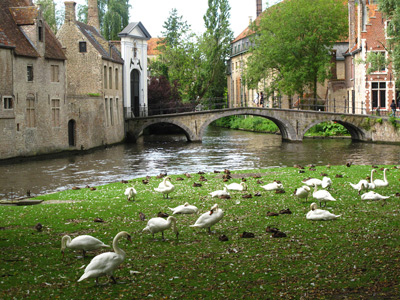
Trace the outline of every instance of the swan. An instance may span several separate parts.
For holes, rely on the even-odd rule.
[[[227,192],[227,187],[225,186],[223,190],[217,190],[213,192],[209,193],[212,197],[219,197],[224,195],[225,196],[230,196],[229,192]]]
[[[385,167],[383,172],[384,174],[384,180],[378,179],[377,179],[373,181],[376,187],[384,187],[388,186],[388,182],[386,176],[386,172],[388,169],[386,168]]]
[[[376,169],[372,169],[371,172],[370,181],[367,185],[367,189],[375,189],[376,186],[373,180],[373,173],[376,172]]]
[[[228,185],[225,185],[225,186],[228,190],[245,191],[247,190],[247,186],[245,182],[241,182],[240,184],[236,183],[232,183]]]
[[[314,185],[315,191],[314,189],[313,196],[313,197],[319,201],[321,207],[321,202],[325,202],[325,207],[327,201],[336,201],[328,191],[324,190],[317,190],[317,185]]]
[[[207,212],[202,214],[196,221],[194,225],[190,225],[190,227],[208,228],[208,232],[211,233],[211,227],[222,219],[224,214],[223,210],[218,207],[218,204],[215,204],[211,209],[211,210]]]
[[[162,232],[162,240],[165,240],[164,235],[164,231],[172,227],[173,225],[173,229],[176,235],[176,238],[178,238],[179,233],[176,227],[176,223],[177,219],[173,216],[169,216],[166,220],[160,217],[156,217],[149,220],[146,227],[141,231],[144,232],[150,233],[154,236],[155,233]]]
[[[298,197],[299,198],[306,198],[306,202],[310,191],[310,187],[308,186],[303,186],[299,188],[298,188],[294,191],[294,195]]]
[[[356,184],[349,183],[352,188],[356,190],[358,190],[358,194],[360,195],[360,192],[364,189],[368,189],[368,181],[366,180],[361,180]]]
[[[63,257],[64,255],[64,251],[66,247],[76,250],[82,250],[83,256],[84,258],[85,256],[86,251],[96,250],[105,247],[110,247],[98,239],[93,237],[89,235],[81,235],[71,240],[71,236],[66,235],[62,237],[61,244],[61,250]]]
[[[165,198],[165,193],[167,196],[166,198],[168,198],[168,195],[169,193],[173,192],[175,187],[174,186],[170,181],[172,179],[168,176],[166,177],[164,177],[163,181],[159,184],[158,188],[154,188],[155,191],[163,193],[163,197]]]
[[[317,209],[317,204],[315,203],[313,203],[309,206],[311,207],[311,211],[308,212],[306,216],[306,219],[311,220],[332,220],[340,217],[342,215],[337,215],[333,214],[326,210]]]
[[[126,237],[131,243],[131,236],[126,231],[122,231],[115,236],[113,240],[113,246],[114,252],[108,252],[100,254],[94,257],[89,264],[85,269],[84,273],[77,282],[79,282],[87,278],[96,278],[96,282],[98,285],[98,278],[102,276],[109,276],[113,281],[113,283],[117,283],[113,275],[113,273],[124,260],[126,255],[124,251],[118,247],[118,243],[121,238]]]
[[[130,199],[134,200],[137,193],[137,192],[134,187],[130,187],[126,189],[124,193],[127,197],[128,201],[132,200]]]
[[[281,183],[273,182],[266,185],[260,187],[264,189],[266,190],[269,191],[280,189],[283,189],[283,185]]]
[[[304,180],[303,183],[306,184],[306,185],[311,187],[315,185],[319,186],[322,185],[322,180],[315,178],[309,178],[311,179]]]
[[[173,212],[173,214],[193,214],[198,212],[198,208],[195,206],[191,205],[187,202],[183,205],[181,205],[174,208],[168,208],[171,209]]]
[[[364,193],[365,194],[361,195],[361,199],[364,200],[380,200],[389,198],[389,196],[383,196],[373,191],[368,191],[370,192]]]
[[[324,176],[321,183],[321,187],[325,189],[325,188],[329,188],[332,184],[332,180],[328,177],[326,176]]]

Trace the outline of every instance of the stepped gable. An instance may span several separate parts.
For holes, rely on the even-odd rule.
[[[93,46],[101,55],[103,59],[111,61],[118,63],[123,64],[123,60],[120,53],[116,47],[110,43],[102,36],[100,34],[95,27],[86,24],[81,22],[76,21],[77,28],[83,33],[88,40]]]

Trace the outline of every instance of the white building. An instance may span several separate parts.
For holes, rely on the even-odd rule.
[[[150,35],[141,22],[134,22],[129,24],[119,33],[119,37],[121,37],[121,53],[124,60],[123,77],[124,101],[124,106],[126,109],[126,117],[131,117],[146,116],[148,111],[147,82],[147,42],[151,37]]]

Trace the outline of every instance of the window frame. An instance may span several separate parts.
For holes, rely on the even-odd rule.
[[[85,41],[79,41],[78,48],[80,53],[87,53],[87,42]]]
[[[387,103],[387,85],[386,81],[373,81],[375,82],[371,82],[371,108],[374,109],[378,109],[376,108],[382,109],[386,109]],[[376,105],[374,105],[375,100],[374,99],[376,96]],[[384,105],[381,104],[384,100]],[[382,95],[384,99],[382,100]],[[376,87],[373,86],[376,84]]]
[[[33,65],[29,64],[31,65],[27,65],[27,82],[33,82],[34,80],[34,74]]]
[[[4,110],[5,111],[12,111],[14,108],[14,100],[12,96],[3,96],[2,99],[3,104],[2,107]]]

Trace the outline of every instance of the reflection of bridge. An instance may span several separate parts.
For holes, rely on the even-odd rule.
[[[264,117],[274,122],[278,127],[282,135],[282,140],[293,141],[302,141],[304,134],[312,127],[319,123],[329,121],[334,121],[344,126],[349,132],[353,140],[364,141],[395,142],[400,142],[400,134],[396,126],[385,118],[373,116],[314,111],[308,110],[276,109],[248,107],[246,108],[232,108],[195,112],[191,112],[143,117],[127,119],[127,134],[128,138],[136,140],[145,128],[151,125],[161,123],[166,123],[173,124],[181,128],[189,141],[201,141],[206,128],[213,121],[223,117],[235,115],[250,115]]]

